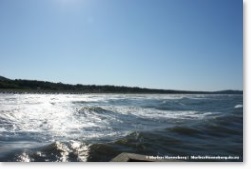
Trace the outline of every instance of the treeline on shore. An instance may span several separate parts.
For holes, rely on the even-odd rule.
[[[0,76],[0,92],[5,93],[123,93],[156,94],[242,94],[242,91],[227,90],[221,91],[212,92],[200,91],[188,91],[174,90],[154,89],[134,87],[119,86],[107,85],[86,85],[78,84],[74,85],[59,83],[55,83],[43,81],[31,80],[25,80],[17,79],[13,80]]]

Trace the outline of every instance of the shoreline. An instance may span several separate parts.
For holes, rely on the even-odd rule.
[[[163,93],[159,92],[86,92],[68,91],[54,91],[42,90],[38,91],[34,90],[26,90],[20,89],[14,90],[4,89],[0,89],[0,94],[80,94],[78,95],[85,94],[141,94],[145,95],[146,94],[153,95],[157,94],[162,95],[168,95],[177,94],[175,95],[182,94],[207,94],[212,95],[223,94],[230,95],[228,94],[235,95],[243,95],[243,92],[172,92],[174,93],[162,92]]]

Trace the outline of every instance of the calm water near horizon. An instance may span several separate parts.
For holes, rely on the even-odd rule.
[[[21,161],[25,162],[42,161],[60,161],[64,162],[71,161],[109,161],[122,152],[128,152],[154,156],[238,156],[240,160],[219,160],[222,161],[243,161],[243,95],[211,94],[183,94],[171,95],[165,94],[161,95],[135,94],[91,94],[81,95],[59,94],[0,94],[0,161]]]

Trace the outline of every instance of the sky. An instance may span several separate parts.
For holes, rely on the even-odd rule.
[[[23,79],[42,80],[54,82],[61,82],[71,84],[83,84],[135,86],[161,89],[194,90],[212,91],[229,89],[238,90],[243,90],[243,4],[242,0],[21,0],[0,0],[0,75],[13,79]]]

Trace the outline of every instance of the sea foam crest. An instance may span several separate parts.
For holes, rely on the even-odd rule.
[[[234,107],[235,108],[243,108],[243,105],[239,104]]]

